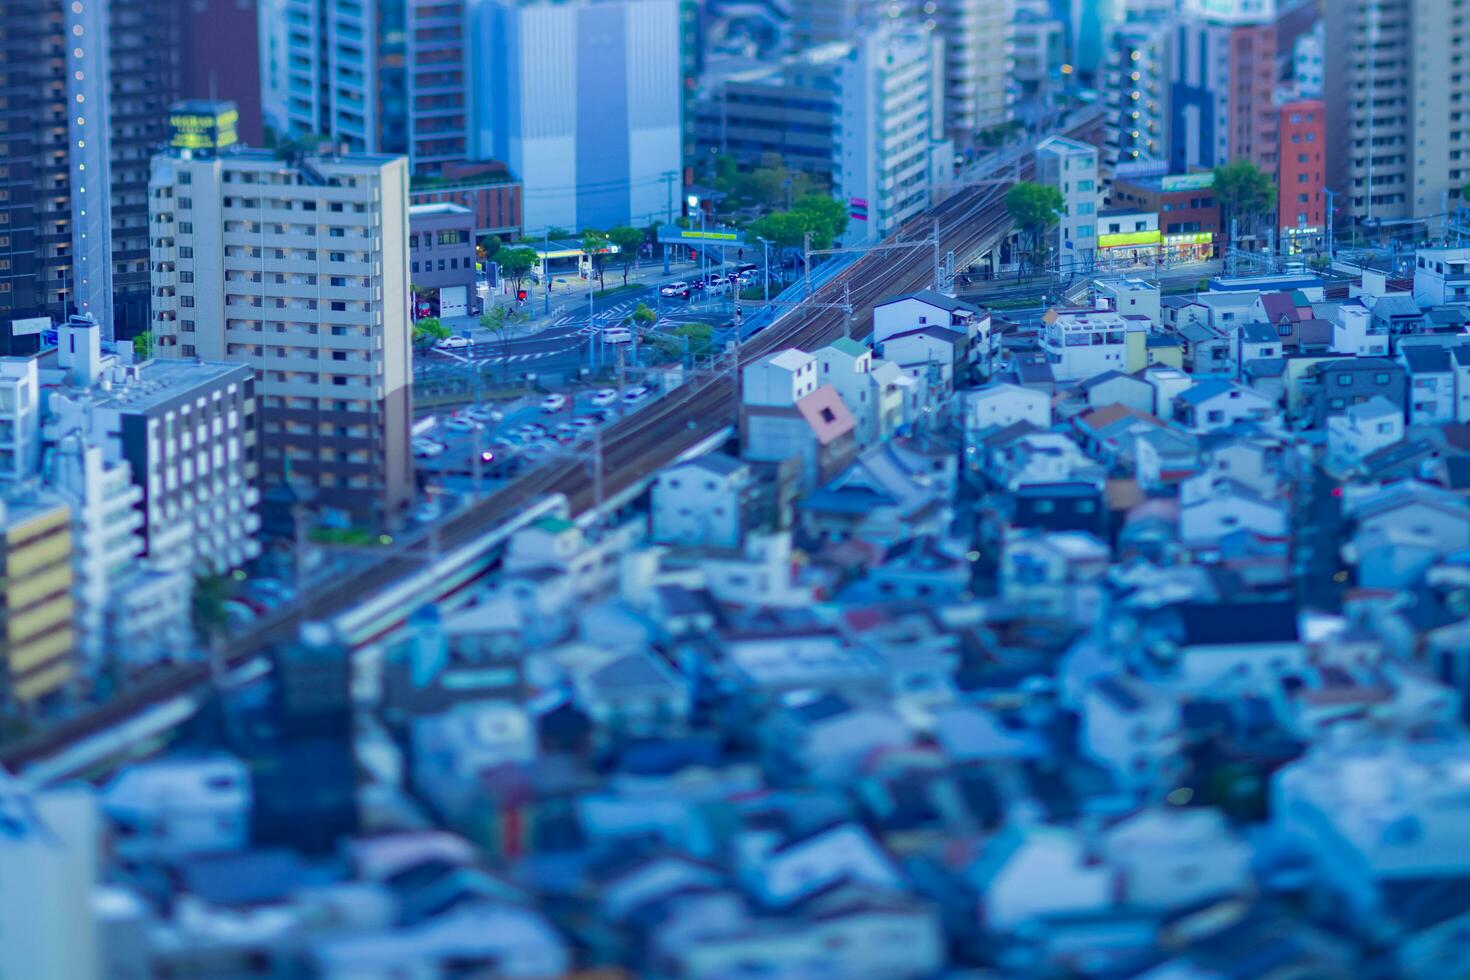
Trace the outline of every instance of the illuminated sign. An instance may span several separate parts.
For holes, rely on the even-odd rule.
[[[1166,192],[1174,192],[1204,190],[1214,188],[1214,176],[1213,172],[1191,174],[1167,176],[1161,178],[1161,191]]]
[[[1160,231],[1154,229],[1143,231],[1102,235],[1098,239],[1098,244],[1100,248],[1156,245],[1160,243],[1162,237]]]
[[[1211,244],[1213,240],[1213,232],[1198,232],[1167,235],[1164,240],[1167,245],[1198,245]]]
[[[171,107],[169,117],[170,147],[191,150],[215,150],[235,144],[238,140],[237,132],[238,112],[233,103],[202,101],[180,102]]]
[[[659,242],[667,244],[695,244],[706,242],[725,244],[744,247],[745,241],[741,233],[710,230],[686,229],[666,224],[659,227],[657,238]]]

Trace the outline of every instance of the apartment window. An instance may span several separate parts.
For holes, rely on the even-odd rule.
[[[1389,384],[1390,376],[1388,373],[1377,373],[1374,377],[1374,383],[1381,386]]]
[[[195,332],[195,321],[191,320],[180,320],[180,328],[181,332]]]
[[[438,271],[444,271],[446,267],[446,260],[442,259],[438,259]]]
[[[411,269],[412,273],[417,274],[420,270],[419,266],[419,262],[415,261],[416,262],[411,263]]]
[[[194,307],[194,298],[189,295],[180,296],[180,306],[186,308],[190,308]]]
[[[335,262],[343,262],[347,260],[344,252],[330,252],[330,261]]]
[[[334,311],[346,311],[346,305],[344,301],[331,301],[331,309]]]
[[[192,199],[188,197],[180,197],[178,200],[178,205],[179,209],[192,209]]]
[[[196,356],[196,348],[192,345],[184,344],[186,345],[181,345],[182,356],[187,357],[192,357]]]
[[[1353,383],[1353,379],[1351,375],[1345,374],[1339,374],[1337,377],[1337,382],[1340,387],[1350,387]]]
[[[192,234],[192,222],[179,222],[179,232],[182,234]]]

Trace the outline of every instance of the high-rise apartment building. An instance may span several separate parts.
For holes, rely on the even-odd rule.
[[[1470,102],[1470,75],[1461,63],[1470,44],[1470,12],[1460,11],[1457,5],[1431,0],[1365,0],[1326,5],[1324,10],[1325,58],[1324,88],[1328,123],[1328,186],[1336,191],[1339,221],[1429,219],[1431,232],[1439,231],[1439,216],[1462,204],[1461,188],[1470,178],[1470,127],[1464,123],[1465,105]]]
[[[838,96],[834,135],[834,194],[847,201],[853,216],[847,237],[854,240],[882,238],[930,205],[933,180],[933,162],[941,130],[942,81],[937,70],[940,62],[938,39],[927,33],[892,34],[877,32],[865,35],[852,46],[847,56],[834,62],[834,86]],[[940,153],[952,159],[952,149]]]
[[[0,328],[8,333],[11,319],[47,314],[62,318],[71,308],[91,313],[111,328],[112,291],[108,113],[108,14],[106,0],[31,0],[0,5],[0,193]]]
[[[1271,173],[1276,170],[1279,116],[1274,101],[1276,86],[1290,73],[1295,41],[1312,28],[1318,13],[1313,0],[1185,0],[1173,42],[1170,101],[1170,168],[1176,172],[1219,165],[1235,160],[1249,160]]]
[[[1142,18],[1124,22],[1114,28],[1106,40],[1104,60],[1099,69],[1099,90],[1104,111],[1103,168],[1111,175],[1127,164],[1166,161],[1169,153],[1169,98],[1173,25],[1164,18]]]
[[[1315,98],[1286,98],[1280,103],[1277,225],[1279,240],[1284,249],[1296,251],[1322,242],[1326,226],[1327,119],[1324,100]]]
[[[353,153],[406,154],[415,173],[436,174],[445,162],[465,160],[467,148],[466,113],[465,6],[463,0],[389,0],[385,2],[328,4],[319,0],[263,0],[262,9],[264,110],[272,126],[282,134],[327,136]]]
[[[648,222],[667,213],[681,169],[683,148],[680,0],[571,0],[561,3],[522,3],[517,0],[485,0],[473,10],[473,151],[477,157],[504,161],[523,182],[523,226],[532,235],[551,227],[576,229]]]
[[[29,486],[0,496],[0,706],[28,709],[59,694],[76,676],[75,651],[71,516],[66,502]]]
[[[263,151],[242,150],[200,157],[179,153],[155,156],[151,186],[156,356],[237,362],[252,367],[261,428],[263,484],[268,487],[291,477],[317,487],[320,500],[365,522],[392,520],[412,492],[409,444],[411,382],[408,259],[408,170],[405,158],[365,155],[284,159]]]

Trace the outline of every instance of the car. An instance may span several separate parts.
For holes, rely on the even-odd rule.
[[[455,416],[445,423],[445,427],[448,431],[464,433],[473,432],[484,428],[483,424],[471,418],[464,416]]]
[[[467,348],[473,346],[472,341],[466,337],[457,335],[453,335],[440,340],[434,345],[436,349],[446,350]]]
[[[421,523],[429,523],[439,519],[442,514],[442,508],[437,499],[431,498],[416,508],[412,515],[414,520]]]
[[[445,446],[441,443],[430,439],[419,438],[412,440],[411,444],[413,453],[416,457],[425,458],[433,458],[442,454],[445,450]]]
[[[546,396],[540,404],[541,410],[546,413],[554,413],[559,411],[566,407],[568,401],[565,395],[558,393],[553,393]]]
[[[648,397],[651,393],[651,389],[643,385],[639,385],[628,389],[624,392],[623,397],[624,402],[630,404],[638,403]]]
[[[569,425],[579,431],[585,431],[595,427],[600,424],[600,420],[585,416],[576,417]]]
[[[545,426],[539,423],[532,422],[527,422],[520,427],[515,431],[528,441],[545,436],[548,430]]]
[[[632,342],[633,334],[629,328],[621,326],[614,326],[605,329],[602,334],[603,342],[610,344],[619,344]]]
[[[467,410],[464,414],[471,419],[482,422],[491,423],[496,423],[503,420],[503,414],[498,410],[487,407],[480,407]]]
[[[667,297],[673,297],[687,292],[688,288],[688,284],[682,281],[667,283],[659,289],[660,295]]]
[[[593,406],[601,407],[611,405],[617,402],[619,396],[616,389],[608,388],[598,389],[590,398],[589,401]]]
[[[759,267],[755,262],[740,262],[733,266],[735,272],[741,274],[754,273]]]
[[[599,425],[607,422],[611,415],[609,411],[600,409],[589,412],[586,417],[590,421],[594,424]]]

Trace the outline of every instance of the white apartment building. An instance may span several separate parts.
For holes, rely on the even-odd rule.
[[[943,89],[945,130],[957,143],[968,144],[978,132],[1010,122],[1015,94],[1011,86],[1014,64],[1014,25],[1011,0],[937,0],[930,15],[930,4],[924,4],[925,15],[932,16],[933,30],[943,43]]]
[[[1042,339],[1042,346],[1056,381],[1062,383],[1085,380],[1109,370],[1124,371],[1126,360],[1126,335],[1130,329],[1143,329],[1141,321],[1130,321],[1117,312],[1106,310],[1054,311],[1047,312],[1044,318],[1046,324]]]
[[[39,463],[41,447],[40,419],[41,415],[40,384],[36,359],[31,357],[0,357],[0,484],[20,482],[34,474]]]
[[[855,420],[855,437],[860,450],[888,439],[904,421],[904,391],[902,369],[895,363],[874,357],[872,349],[861,343],[847,338],[840,338],[816,352],[819,382],[835,388]]]
[[[942,92],[937,38],[923,33],[900,34],[877,31],[856,41],[847,58],[836,64],[837,116],[834,126],[834,195],[848,202],[853,218],[846,236],[853,241],[881,239],[930,205],[935,147],[940,145]]]
[[[409,445],[411,381],[408,255],[408,170],[405,158],[361,155],[283,160],[267,152],[243,150],[204,159],[173,153],[154,157],[150,194],[156,354],[161,359],[198,358],[248,365],[255,373],[255,397],[260,403],[263,481],[267,487],[289,474],[321,490],[323,500],[356,520],[375,524],[394,519],[413,491]]]
[[[748,406],[791,407],[798,401],[815,391],[818,385],[817,374],[817,362],[815,356],[795,348],[790,348],[767,356],[744,367],[742,377],[743,404]]]
[[[1089,269],[1096,258],[1097,240],[1097,215],[1099,195],[1099,156],[1097,147],[1064,137],[1050,137],[1037,146],[1035,152],[1037,181],[1060,190],[1064,201],[1055,239],[1056,258],[1062,268]]]
[[[1414,270],[1413,298],[1421,307],[1470,302],[1470,248],[1460,247],[1422,248],[1417,251]]]

